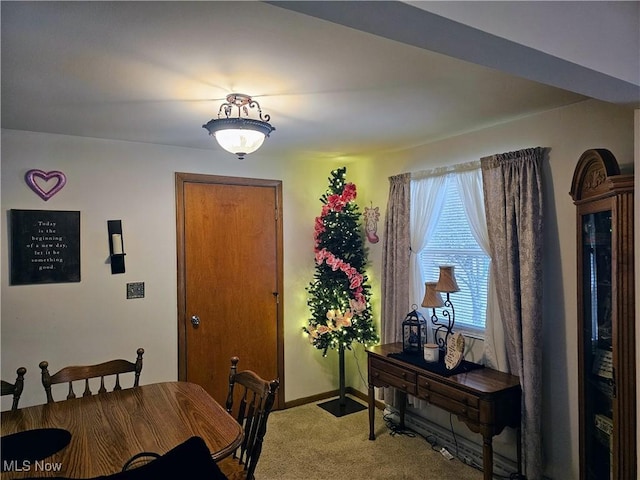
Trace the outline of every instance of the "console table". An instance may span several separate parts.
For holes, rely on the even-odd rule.
[[[402,343],[391,343],[367,348],[368,366],[369,440],[375,440],[374,426],[375,410],[375,402],[374,387],[392,387],[401,393],[400,414],[400,426],[404,428],[404,421],[406,406],[406,395],[409,394],[454,414],[474,432],[482,434],[483,440],[483,466],[484,480],[491,480],[493,472],[493,454],[492,439],[507,426],[517,429],[517,453],[518,473],[521,473],[521,444],[520,431],[521,409],[521,389],[518,377],[485,367],[467,372],[444,376],[408,362],[389,357],[388,354],[402,352]]]

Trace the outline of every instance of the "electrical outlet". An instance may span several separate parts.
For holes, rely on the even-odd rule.
[[[133,282],[131,283],[127,283],[127,299],[144,298],[145,294],[145,289],[144,282]]]

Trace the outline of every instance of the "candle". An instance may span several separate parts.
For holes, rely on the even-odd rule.
[[[439,350],[438,345],[434,344],[425,344],[424,347],[424,357],[425,361],[430,362],[438,362],[439,360]]]
[[[123,247],[122,238],[121,234],[112,234],[112,248],[113,254],[123,254]]]

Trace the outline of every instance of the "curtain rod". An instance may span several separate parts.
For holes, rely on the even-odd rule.
[[[452,172],[459,172],[472,170],[479,169],[481,166],[480,160],[474,161],[453,165],[449,165],[415,172],[411,172],[411,179],[414,180],[430,177],[445,175]]]

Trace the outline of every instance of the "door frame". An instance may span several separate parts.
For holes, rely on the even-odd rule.
[[[283,409],[285,405],[284,395],[285,387],[284,365],[283,294],[283,233],[282,210],[282,180],[259,179],[176,172],[175,177],[176,204],[177,292],[178,363],[178,380],[185,381],[187,377],[187,359],[186,332],[188,319],[186,309],[186,275],[184,191],[184,184],[189,183],[220,184],[225,185],[270,187],[275,189],[276,213],[276,271],[277,301],[276,325],[277,331],[277,367],[280,384],[277,397],[277,409]]]

